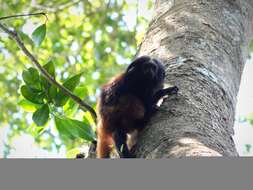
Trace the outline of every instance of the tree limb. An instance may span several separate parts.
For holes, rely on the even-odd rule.
[[[24,14],[14,15],[2,17],[0,17],[0,20],[10,19],[11,18],[15,18],[29,16],[37,16],[41,15],[45,16],[48,21],[48,19],[46,13],[42,12],[38,12],[40,13],[34,13]]]
[[[32,53],[30,53],[28,49],[27,49],[22,41],[18,35],[16,31],[9,30],[7,27],[0,23],[0,28],[6,33],[14,40],[15,40],[17,44],[19,47],[23,52],[31,61],[38,69],[45,78],[53,85],[60,89],[63,93],[69,97],[79,105],[81,109],[86,111],[86,110],[90,112],[94,121],[96,122],[97,117],[96,113],[92,107],[83,101],[77,96],[75,95],[69,90],[56,81],[41,65]],[[0,19],[1,21],[1,17]]]

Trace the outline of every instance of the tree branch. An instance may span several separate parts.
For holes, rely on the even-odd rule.
[[[17,44],[19,47],[23,52],[31,61],[38,69],[45,78],[53,85],[60,89],[63,93],[69,97],[79,105],[82,110],[88,111],[90,112],[92,116],[94,121],[96,122],[97,117],[96,113],[92,107],[83,101],[77,96],[73,94],[73,93],[63,86],[56,81],[40,64],[33,54],[28,51],[30,50],[27,49],[22,41],[18,35],[16,31],[9,30],[7,27],[0,23],[0,28],[6,33],[14,40],[15,40]]]
[[[34,13],[24,14],[14,15],[2,17],[0,17],[0,20],[10,19],[11,18],[15,18],[29,16],[37,16],[41,15],[45,16],[48,21],[48,19],[46,13],[42,12],[38,12],[40,13]]]

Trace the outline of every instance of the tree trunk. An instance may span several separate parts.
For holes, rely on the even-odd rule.
[[[178,95],[167,98],[163,103],[160,109],[140,135],[135,152],[137,157],[144,158],[158,158],[196,156],[238,156],[232,137],[235,113],[236,99],[240,83],[241,76],[245,61],[248,55],[248,49],[253,30],[253,0],[157,0],[155,4],[155,14],[151,22],[147,33],[140,48],[139,55],[150,55],[163,61],[166,68],[166,83],[179,86],[179,91]]]

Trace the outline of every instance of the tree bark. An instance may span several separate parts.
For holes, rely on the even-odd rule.
[[[143,41],[138,55],[148,55],[160,59],[164,64],[166,68],[166,83],[179,86],[179,91],[178,95],[167,98],[163,103],[160,109],[140,135],[135,151],[136,156],[142,158],[160,158],[194,156],[238,156],[232,137],[237,93],[239,88],[241,75],[248,52],[249,43],[253,33],[253,0],[157,0],[155,4],[155,14],[151,22],[147,33]]]

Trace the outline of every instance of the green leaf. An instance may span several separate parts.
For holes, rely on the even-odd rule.
[[[51,59],[48,63],[43,66],[50,75],[54,78],[55,78],[55,68],[54,64],[52,60]]]
[[[42,92],[35,92],[30,88],[26,85],[22,85],[24,86],[21,86],[21,93],[23,96],[25,98],[33,103],[38,104],[43,104],[44,93]]]
[[[32,67],[31,66],[28,70],[24,70],[22,74],[22,77],[25,83],[31,88],[39,91],[41,90],[40,79],[39,74],[37,70],[38,69],[36,69]]]
[[[41,25],[34,30],[32,34],[32,39],[37,47],[40,46],[40,45],[44,39],[46,35],[46,26],[47,25],[43,24]]]
[[[85,113],[84,111],[83,121],[84,121],[90,124],[91,125],[96,125],[90,112],[86,111]]]
[[[55,69],[54,64],[52,60],[51,59],[48,63],[43,66],[44,69],[54,78],[55,78]]]
[[[79,106],[76,102],[71,99],[70,98],[70,102],[69,100],[68,102],[64,107],[64,111],[67,115],[71,115],[75,113],[77,110]],[[74,90],[74,94],[80,98],[83,99],[86,95],[87,97],[88,92],[86,87],[78,87]]]
[[[57,88],[53,86],[50,86],[49,89],[48,94],[50,98],[50,99],[54,99],[56,97],[57,93]]]
[[[45,89],[47,94],[47,98],[49,102],[56,97],[57,92],[57,88],[50,84],[48,80],[45,77],[41,76],[41,80],[44,88]],[[51,59],[48,63],[43,66],[44,69],[54,78],[55,78],[55,69],[54,64],[52,60]]]
[[[55,116],[55,121],[56,127],[60,134],[64,136],[66,136],[70,138],[81,138],[88,141],[94,141],[96,137],[96,136],[94,132],[91,127],[87,123],[72,119],[71,119],[64,117],[59,117]]]
[[[78,84],[79,84],[81,75],[83,74],[81,73],[79,74],[78,74],[66,80],[63,84],[64,88],[65,87],[72,92],[73,92]],[[69,98],[68,96],[64,94],[60,89],[56,96],[55,101],[56,102],[56,106],[64,106],[68,100]]]
[[[18,33],[22,40],[22,41],[26,41],[24,42],[32,44],[33,41],[32,40],[27,34],[21,31],[18,32]]]
[[[34,111],[32,118],[34,122],[35,122],[37,126],[41,126],[45,125],[49,118],[49,108],[47,104],[44,104],[41,108],[37,109],[35,113]]]
[[[26,111],[29,112],[33,112],[37,110],[40,106],[37,104],[35,104],[25,99],[23,99],[19,101],[18,104],[20,106]]]

